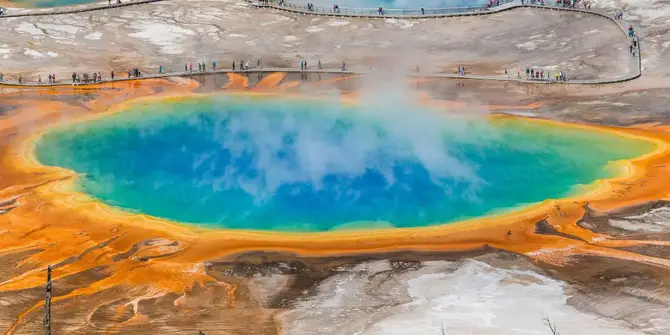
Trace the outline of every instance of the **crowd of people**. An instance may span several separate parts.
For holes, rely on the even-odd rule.
[[[555,6],[558,6],[568,8],[577,8],[581,0],[555,0]],[[523,5],[527,2],[532,5],[546,5],[545,0],[521,0],[521,4]],[[584,0],[583,5],[585,9],[590,9],[591,5],[589,1],[585,1]]]
[[[564,82],[568,80],[565,72],[561,71],[555,72],[553,79],[550,72],[542,69],[526,68],[525,71],[526,76],[526,80],[552,81],[559,82]],[[516,78],[521,79],[521,74],[518,74]]]
[[[98,83],[104,81],[101,72],[95,72],[91,75],[84,73],[80,74],[73,72],[71,78],[73,84],[90,83]],[[552,80],[548,71],[525,68],[526,80]],[[232,62],[232,72],[250,70],[249,62],[240,61],[240,63]],[[127,73],[127,79],[144,77],[142,71],[138,68],[132,68]],[[308,64],[306,59],[300,58],[299,64],[301,72],[308,70]],[[555,81],[567,81],[567,76],[561,71],[556,73]],[[206,63],[197,62],[197,72],[204,72],[208,71]],[[193,63],[184,63],[184,73],[193,73]],[[58,84],[54,73],[48,75],[48,84]],[[466,70],[464,66],[458,66],[457,71],[458,75],[462,76],[466,76]],[[257,58],[256,65],[256,69],[263,69],[263,64],[261,60]],[[217,71],[217,65],[215,60],[211,64],[211,71]],[[347,67],[347,63],[342,61],[340,71],[346,71]],[[318,59],[317,66],[317,70],[323,70],[322,62]],[[112,70],[109,77],[112,81],[116,79],[115,72]],[[163,66],[159,64],[157,74],[163,74]],[[24,84],[23,76],[18,76],[18,84]],[[37,84],[44,84],[40,75],[38,75]],[[4,82],[4,75],[0,72],[0,82]],[[522,79],[519,73],[517,79]],[[415,72],[419,72],[418,65]]]

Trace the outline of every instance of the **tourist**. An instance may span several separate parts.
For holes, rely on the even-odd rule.
[[[192,63],[189,63],[189,72],[193,72],[193,70]]]
[[[318,70],[322,70],[322,65],[321,60],[318,60],[317,66]]]
[[[97,82],[97,73],[94,72],[93,75],[93,81],[94,83]]]
[[[163,69],[162,65],[159,65],[158,69],[158,73],[161,74],[162,74],[163,70]]]
[[[18,77],[18,83],[21,84],[23,83],[23,79],[21,75]]]
[[[75,83],[76,81],[76,73],[73,72],[71,76],[72,78],[72,83]]]
[[[232,70],[234,73],[235,69],[235,63],[233,60],[232,65]]]
[[[38,75],[38,84],[42,85],[40,84],[42,84],[41,75]]]
[[[240,69],[240,71],[241,71],[245,70],[243,61],[240,61],[239,65]]]
[[[345,71],[346,69],[346,64],[343,60],[341,67],[341,71]]]
[[[184,72],[188,72],[188,67],[186,62],[184,65]]]
[[[113,69],[110,73],[111,79],[112,80],[114,80],[115,75]]]
[[[202,64],[203,73],[204,72],[206,71],[206,65],[204,61]]]
[[[380,7],[378,9],[378,15],[383,15],[383,9],[384,8]]]
[[[213,61],[212,64],[213,71],[216,71],[216,61]]]
[[[425,15],[425,11],[423,7],[419,10],[421,10],[421,14],[424,15]]]

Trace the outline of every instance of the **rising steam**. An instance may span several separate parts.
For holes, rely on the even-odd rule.
[[[249,103],[215,100],[213,109],[226,109],[215,113],[214,127],[195,116],[190,123],[201,132],[209,132],[210,139],[218,144],[218,150],[206,153],[196,159],[193,165],[205,179],[197,181],[200,185],[211,184],[215,191],[241,189],[259,201],[271,198],[281,186],[308,185],[318,193],[324,186],[324,182],[337,177],[341,188],[346,191],[358,179],[370,174],[382,175],[387,187],[398,186],[399,175],[407,176],[413,173],[427,173],[430,181],[450,192],[453,185],[466,185],[470,198],[482,182],[473,167],[449,154],[449,139],[445,138],[446,127],[454,127],[447,132],[454,137],[463,132],[464,121],[448,125],[443,117],[408,104],[407,89],[396,84],[406,82],[406,77],[395,81],[385,77],[372,88],[362,90],[361,106],[352,107],[343,106],[338,102],[322,103],[271,101]],[[221,164],[224,152],[226,164]]]

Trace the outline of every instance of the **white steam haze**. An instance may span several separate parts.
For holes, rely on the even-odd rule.
[[[338,101],[308,102],[313,110],[306,115],[292,111],[297,102],[271,100],[261,103],[273,105],[270,110],[254,111],[258,103],[251,102],[242,110],[216,115],[222,118],[229,117],[227,123],[214,119],[215,126],[201,126],[198,119],[191,120],[191,124],[198,127],[198,131],[209,131],[221,150],[230,152],[232,162],[241,160],[253,153],[252,163],[242,167],[231,164],[225,167],[212,165],[205,179],[197,181],[200,185],[211,183],[215,191],[241,189],[259,201],[271,198],[282,185],[310,184],[315,191],[322,189],[324,177],[331,175],[340,175],[352,180],[372,170],[378,171],[384,178],[388,187],[394,185],[397,180],[394,170],[402,160],[416,162],[425,168],[432,182],[445,188],[445,192],[450,192],[449,184],[467,185],[467,192],[458,196],[476,199],[476,191],[483,182],[477,175],[476,168],[453,157],[444,136],[446,129],[453,136],[463,136],[465,121],[460,120],[451,125],[446,122],[451,119],[420,108],[417,104],[409,102],[412,98],[404,76],[393,77],[385,76],[371,79],[361,91],[361,104],[353,108],[341,105]],[[194,162],[193,169],[199,169],[212,163],[217,152],[205,154]],[[342,122],[347,119],[347,129],[334,138],[332,129]],[[341,193],[351,196],[346,185],[339,185]],[[213,104],[226,104],[226,97]],[[291,137],[292,141],[288,143],[286,137]],[[249,174],[249,169],[258,172]]]

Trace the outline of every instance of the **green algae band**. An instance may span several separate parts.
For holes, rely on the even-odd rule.
[[[404,105],[349,107],[338,103],[246,97],[206,97],[137,104],[129,110],[94,121],[59,127],[46,134],[37,144],[36,153],[41,163],[67,168],[86,175],[76,187],[103,202],[133,212],[214,228],[290,231],[322,231],[353,228],[415,227],[452,222],[568,195],[577,187],[613,175],[612,161],[637,157],[654,149],[652,143],[620,137],[609,133],[510,119],[495,120],[464,118]]]

